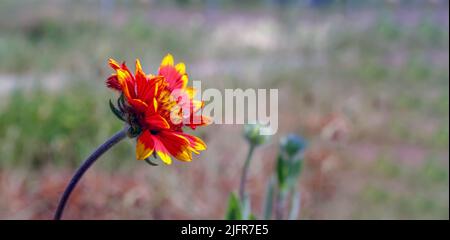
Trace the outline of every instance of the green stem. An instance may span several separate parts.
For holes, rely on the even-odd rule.
[[[281,220],[283,219],[285,203],[287,194],[286,190],[280,189],[278,189],[278,193],[276,198],[275,209],[275,216],[276,220]]]
[[[239,195],[241,201],[244,201],[245,193],[245,186],[247,178],[248,171],[251,159],[254,151],[255,145],[253,144],[251,144],[249,150],[242,172],[240,183]]]
[[[60,200],[56,211],[54,216],[54,220],[60,220],[64,211],[65,206],[72,192],[76,186],[79,181],[87,170],[91,167],[94,162],[107,151],[116,144],[122,140],[127,136],[127,128],[123,129],[115,134],[109,139],[99,147],[87,158],[76,172],[69,183],[64,192]]]

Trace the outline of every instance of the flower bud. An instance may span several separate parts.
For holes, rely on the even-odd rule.
[[[305,139],[301,137],[294,134],[289,134],[280,141],[280,152],[277,158],[277,165],[276,165],[279,188],[284,191],[295,185],[300,175],[303,163],[303,153],[307,145],[307,143]]]
[[[268,141],[270,137],[267,135],[262,135],[260,134],[261,124],[246,124],[244,127],[244,134],[245,138],[249,141],[250,144],[257,146],[265,143],[268,142]]]
[[[307,141],[302,137],[294,134],[289,134],[289,135],[285,137],[281,140],[280,147],[281,151],[285,153],[291,158],[298,154],[302,154],[304,151],[307,145]]]

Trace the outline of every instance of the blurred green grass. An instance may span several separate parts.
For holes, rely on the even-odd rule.
[[[16,166],[28,166],[32,168],[39,168],[43,166],[68,166],[73,167],[77,165],[92,151],[94,146],[100,143],[122,127],[119,121],[114,118],[109,109],[105,107],[109,96],[103,91],[97,91],[92,88],[92,84],[84,83],[79,84],[57,93],[50,93],[38,87],[31,92],[16,90],[12,92],[5,107],[1,110],[0,128],[2,160],[0,166],[4,168],[12,168]],[[130,149],[119,146],[115,152],[115,159],[126,158]]]

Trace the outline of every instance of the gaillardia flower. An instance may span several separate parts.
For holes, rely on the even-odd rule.
[[[182,161],[192,161],[192,152],[197,154],[206,149],[206,144],[199,138],[184,132],[182,128],[186,126],[193,129],[208,124],[210,119],[200,114],[204,103],[194,99],[195,89],[187,86],[188,78],[184,62],[175,65],[172,55],[168,54],[164,57],[159,68],[157,75],[146,75],[142,69],[140,61],[136,59],[135,74],[131,73],[125,63],[120,64],[111,58],[108,63],[115,72],[107,79],[106,83],[109,88],[116,90],[121,94],[117,102],[117,108],[111,103],[112,110],[119,118],[130,125],[130,129],[128,133],[129,137],[137,137],[136,154],[138,160],[146,159],[152,155],[157,156],[166,164],[171,164],[171,156]]]

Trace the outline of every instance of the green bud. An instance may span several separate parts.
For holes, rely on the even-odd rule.
[[[260,134],[260,130],[262,126],[261,124],[246,124],[244,127],[244,134],[245,138],[249,141],[249,143],[256,146],[266,143],[271,138],[267,135],[262,135]]]
[[[280,189],[284,191],[291,187],[295,185],[300,175],[303,163],[303,154],[306,148],[307,144],[306,140],[298,135],[290,134],[282,139],[280,145],[280,151],[277,158],[277,166],[276,164],[278,182]]]
[[[291,158],[298,154],[302,154],[306,148],[307,144],[306,140],[300,136],[298,136],[294,134],[289,134],[288,136],[284,137],[281,141],[280,146],[280,150],[284,153],[286,153],[289,158]]]

